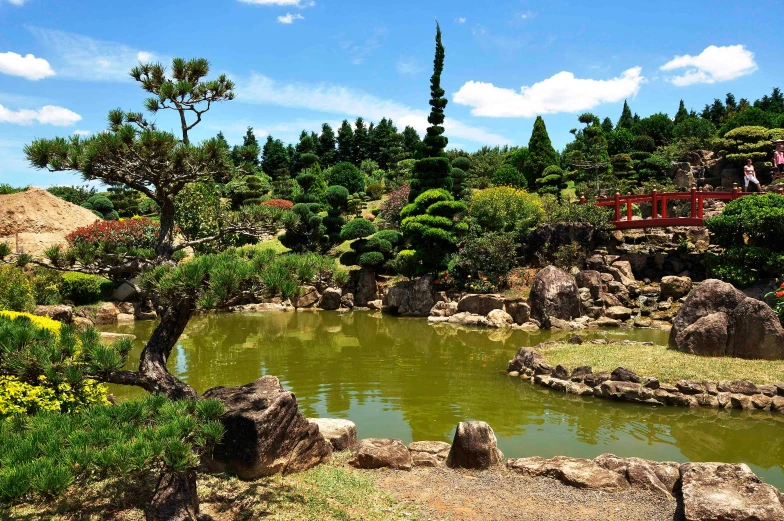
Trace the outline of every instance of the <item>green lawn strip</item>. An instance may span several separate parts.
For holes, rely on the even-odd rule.
[[[586,344],[551,344],[538,348],[550,365],[562,364],[570,369],[583,365],[591,366],[594,373],[602,371],[611,371],[620,366],[631,370],[643,377],[654,377],[663,382],[672,383],[682,379],[705,380],[717,381],[724,380],[749,380],[757,384],[770,384],[784,380],[784,361],[747,360],[727,357],[703,357],[672,350],[664,346],[629,345],[619,344]]]

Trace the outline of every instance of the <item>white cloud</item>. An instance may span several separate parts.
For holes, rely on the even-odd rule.
[[[82,130],[78,129],[73,131],[73,134],[81,136],[89,136],[91,133],[91,131],[87,130]]]
[[[464,17],[459,17],[455,19],[455,22],[459,24],[463,24],[468,20]]]
[[[398,59],[396,65],[396,69],[399,74],[406,75],[414,75],[424,70],[423,66],[419,63],[417,59],[413,57],[402,57]]]
[[[366,92],[328,83],[312,84],[295,82],[289,83],[281,83],[260,74],[254,74],[237,82],[237,100],[246,103],[268,104],[343,115],[347,117],[362,117],[368,120],[378,121],[384,117],[391,118],[400,130],[408,125],[414,127],[421,135],[429,125],[427,121],[428,111],[411,108],[401,103],[391,100],[384,100]],[[507,144],[511,141],[498,134],[451,119],[447,118],[444,125],[448,136],[488,144]],[[268,128],[271,132],[275,128]]]
[[[530,11],[526,11],[520,15],[523,20],[525,20],[533,18],[535,15],[536,14]]]
[[[278,16],[277,19],[279,23],[286,24],[292,24],[296,20],[302,20],[305,18],[299,14],[294,14],[288,13],[284,16]]]
[[[56,30],[28,27],[28,29],[47,50],[59,76],[83,80],[102,81],[132,81],[127,73],[141,61],[166,61],[152,52],[137,49],[121,43],[98,40],[85,36]]]
[[[672,60],[662,66],[659,70],[668,71],[683,69],[688,69],[681,75],[667,79],[676,86],[686,86],[698,83],[711,84],[730,80],[753,73],[758,67],[754,59],[754,54],[743,45],[735,45],[719,47],[712,45],[696,56],[689,55],[677,56]]]
[[[38,110],[22,109],[14,111],[0,105],[0,123],[6,123],[28,125],[37,122],[41,124],[48,124],[58,126],[69,126],[81,120],[81,116],[67,109],[57,106],[47,105]]]
[[[491,83],[470,81],[464,84],[453,97],[454,102],[472,107],[471,113],[478,116],[501,117],[532,117],[543,114],[568,113],[591,109],[602,103],[615,102],[636,95],[645,79],[641,74],[641,67],[635,67],[625,71],[618,77],[607,80],[579,79],[569,72],[564,71],[531,86],[521,87],[520,92],[495,86]]]
[[[245,3],[256,5],[273,6],[282,6],[302,8],[311,7],[315,5],[315,1],[289,0],[239,0],[240,2]]]
[[[0,73],[16,76],[20,76],[30,80],[36,81],[51,76],[56,75],[47,60],[41,58],[37,58],[32,54],[28,54],[24,56],[13,52],[8,52],[4,53],[0,53]]]
[[[20,6],[24,5],[28,0],[5,0],[9,3],[13,5]]]

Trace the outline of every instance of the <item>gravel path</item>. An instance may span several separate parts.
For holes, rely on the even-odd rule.
[[[520,476],[504,469],[482,472],[460,472],[447,469],[416,468],[410,472],[375,471],[378,486],[399,500],[416,506],[423,517],[441,520],[468,521],[503,521],[507,520],[554,521],[602,520],[625,521],[671,521],[680,519],[676,514],[676,501],[664,499],[639,491],[630,491],[613,494],[574,488],[548,478]]]

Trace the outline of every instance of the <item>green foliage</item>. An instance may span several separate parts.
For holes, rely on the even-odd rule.
[[[0,184],[0,195],[9,195],[25,191],[30,187],[14,187],[6,183],[2,183],[4,184]]]
[[[53,195],[73,204],[81,206],[96,194],[96,189],[88,186],[54,186],[47,189],[47,191]]]
[[[472,197],[469,214],[485,232],[519,232],[526,233],[535,227],[543,217],[543,212],[540,200],[538,196],[525,191],[509,187],[496,187],[479,191]]]
[[[591,224],[594,228],[594,232],[601,238],[608,238],[613,227],[610,223],[612,212],[609,208],[603,207],[599,207],[592,203],[581,204],[565,201],[560,201],[554,196],[550,195],[546,195],[541,198],[543,210],[543,222],[550,224],[565,223],[569,224],[586,223]]]
[[[92,304],[100,301],[103,296],[110,292],[113,286],[111,282],[101,277],[75,272],[67,272],[63,273],[59,291],[63,299],[76,305],[83,305]]]
[[[678,139],[695,139],[703,142],[713,137],[716,133],[716,128],[712,122],[701,118],[693,117],[686,117],[676,124],[673,130],[673,136]]]
[[[653,139],[656,146],[661,146],[669,143],[672,139],[675,125],[668,115],[663,113],[656,113],[635,123],[632,130],[635,134],[643,136],[648,136]]]
[[[755,164],[763,161],[769,156],[771,145],[770,141],[775,131],[771,131],[761,126],[745,126],[733,129],[726,133],[723,139],[718,140],[717,146],[721,149],[727,152],[726,159],[740,166],[745,164],[746,160],[751,159]]]
[[[365,178],[361,171],[355,166],[348,162],[341,162],[326,170],[324,175],[329,186],[344,186],[351,194],[364,191],[365,185]]]
[[[293,206],[292,212],[299,218],[297,220],[287,224],[285,233],[279,238],[282,244],[296,253],[313,252],[323,252],[329,249],[330,243],[327,230],[322,216],[318,214],[321,206],[317,203],[299,203]]]
[[[560,197],[560,192],[565,186],[564,177],[565,173],[558,165],[551,165],[544,169],[541,175],[536,181],[537,191],[541,194],[551,194]]]
[[[12,253],[12,249],[10,245],[6,242],[0,242],[0,260],[3,260]]]
[[[755,126],[767,128],[773,128],[778,126],[779,119],[775,113],[767,112],[757,107],[751,107],[744,111],[737,113],[727,120],[721,127],[718,133],[719,137],[724,137],[729,132],[737,128],[742,127]]]
[[[35,308],[36,303],[33,291],[33,286],[30,280],[25,274],[22,269],[11,265],[0,265],[0,310],[8,310],[22,312],[32,312]]]
[[[481,292],[497,290],[501,287],[506,276],[515,264],[516,252],[519,247],[516,234],[504,232],[491,232],[483,235],[475,235],[466,240],[458,252],[451,257],[448,267],[449,277],[458,288]]]
[[[63,300],[61,293],[63,277],[61,273],[54,269],[40,267],[36,267],[31,274],[31,280],[33,287],[33,292],[36,304],[41,305],[54,305],[61,304]]]
[[[341,186],[329,186],[325,192],[325,199],[329,207],[328,214],[323,220],[326,229],[330,244],[334,245],[340,242],[340,232],[346,221],[343,215],[348,209],[349,193],[347,189]]]
[[[351,240],[366,237],[376,233],[377,230],[373,223],[362,218],[357,218],[350,221],[343,226],[341,233],[341,240]]]
[[[779,317],[783,326],[784,324],[784,284],[783,282],[777,290],[766,295],[766,299],[771,299],[775,302],[773,307],[775,311]]]
[[[365,190],[366,195],[372,200],[380,200],[384,193],[384,188],[382,184],[374,183],[376,184],[371,184],[366,187]]]
[[[82,206],[90,210],[94,211],[106,220],[116,220],[117,218],[112,219],[114,210],[113,203],[105,196],[101,194],[97,194],[90,197]]]
[[[17,501],[26,496],[49,498],[60,496],[71,484],[85,485],[111,476],[131,480],[154,480],[161,471],[185,472],[197,467],[201,455],[210,451],[222,438],[224,430],[219,418],[224,409],[222,403],[215,400],[183,400],[172,402],[159,395],[125,402],[117,406],[100,406],[72,415],[43,412],[25,420],[0,423],[0,498],[7,502]]]
[[[716,243],[727,249],[723,254],[711,257],[709,263],[713,276],[741,287],[751,284],[760,277],[778,277],[784,274],[784,205],[784,196],[773,194],[766,194],[760,196],[744,197],[728,203],[720,216],[706,220],[706,225],[711,232],[715,234]]]
[[[470,157],[463,156],[459,156],[451,160],[451,165],[453,168],[459,168],[465,172],[469,172],[472,167],[472,161]]]
[[[525,188],[528,186],[528,182],[524,174],[511,164],[504,164],[493,174],[492,181],[495,186],[508,186],[518,188]]]

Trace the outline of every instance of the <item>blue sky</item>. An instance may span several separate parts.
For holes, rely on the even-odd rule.
[[[32,139],[101,131],[109,109],[140,110],[145,94],[126,73],[139,59],[167,61],[176,56],[209,58],[214,74],[225,72],[237,83],[237,100],[214,106],[190,138],[203,139],[222,130],[230,142],[238,142],[249,124],[261,138],[269,134],[288,142],[296,139],[302,129],[318,130],[325,121],[337,126],[342,119],[391,117],[401,130],[408,123],[424,131],[434,46],[435,18],[442,24],[447,59],[442,82],[449,99],[446,127],[451,147],[474,150],[485,144],[527,145],[535,115],[543,115],[555,147],[561,148],[569,141],[579,113],[588,111],[617,120],[625,97],[641,117],[661,110],[674,116],[680,98],[695,110],[728,92],[753,100],[782,84],[781,23],[784,8],[780,1],[622,1],[582,2],[560,0],[500,1],[218,0],[108,2],[37,0],[0,0],[0,183],[46,185],[79,183],[76,175],[35,171],[26,165],[21,148]],[[155,117],[161,128],[174,129],[176,123],[168,114]]]

